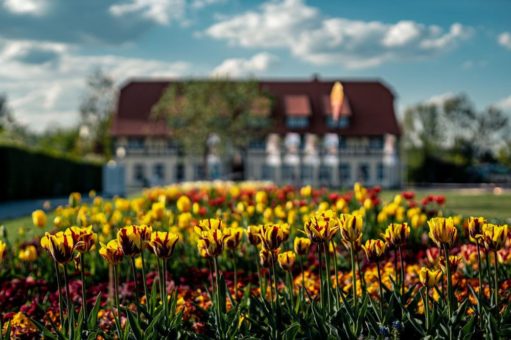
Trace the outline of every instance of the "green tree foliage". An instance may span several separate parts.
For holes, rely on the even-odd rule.
[[[461,168],[496,159],[499,155],[503,156],[505,152],[501,151],[509,141],[509,119],[503,112],[494,107],[489,107],[483,110],[477,110],[466,95],[456,95],[441,102],[433,103],[422,103],[411,107],[406,110],[404,120],[404,143],[409,161],[409,171],[412,181],[436,170],[427,168],[428,164],[432,164],[432,158],[443,164],[446,169],[450,163],[456,168],[456,173]]]
[[[269,114],[271,103],[269,97],[262,93],[257,83],[253,81],[231,81],[227,79],[215,79],[207,81],[193,80],[170,85],[152,110],[153,117],[157,119],[165,119],[168,123],[173,137],[184,149],[188,153],[205,155],[208,151],[208,140],[213,134],[220,138],[223,151],[227,148],[244,149],[252,139],[264,136],[270,124]]]
[[[111,155],[111,141],[109,131],[111,124],[114,107],[114,101],[116,97],[115,83],[114,80],[100,69],[94,69],[86,80],[86,89],[80,105],[81,125],[81,130],[88,132],[80,137],[85,140],[80,141],[80,148],[87,152],[102,154],[107,158]]]

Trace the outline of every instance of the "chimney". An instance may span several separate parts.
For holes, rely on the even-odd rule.
[[[315,82],[318,82],[320,77],[318,73],[314,73],[312,76],[312,80]]]

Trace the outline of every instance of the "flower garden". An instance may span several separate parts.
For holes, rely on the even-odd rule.
[[[365,188],[357,183],[349,193],[310,188],[279,187],[263,182],[197,182],[149,189],[138,198],[106,200],[92,193],[89,204],[77,193],[70,194],[68,205],[52,211],[34,210],[32,217],[39,236],[34,239],[13,242],[6,236],[16,230],[3,230],[0,239],[0,338],[98,339],[189,338],[261,338],[284,339],[307,338],[405,338],[409,337],[463,339],[475,338],[502,339],[511,338],[511,235],[508,226],[490,216],[482,217],[460,216],[447,211],[444,196],[417,197],[413,192],[404,192],[389,202],[382,202],[379,188]]]

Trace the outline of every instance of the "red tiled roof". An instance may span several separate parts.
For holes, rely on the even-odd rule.
[[[307,116],[311,115],[310,102],[308,96],[304,95],[288,95],[284,97],[285,105],[286,115],[295,116]]]
[[[342,135],[351,136],[376,136],[387,134],[400,135],[400,130],[394,110],[394,95],[384,84],[378,81],[341,81],[345,94],[345,98],[349,98],[349,107],[351,114],[348,126],[344,128],[331,128],[326,125],[324,97],[329,95],[335,81],[312,80],[308,81],[284,81],[260,80],[259,86],[273,98],[272,115],[275,119],[274,132],[284,134],[288,132],[311,133],[322,135],[326,133],[336,132]],[[163,122],[154,122],[150,116],[152,107],[159,99],[165,90],[173,81],[138,80],[127,83],[121,90],[111,132],[114,137],[129,136],[155,136],[168,135],[169,130]],[[286,102],[285,98],[291,96],[306,96],[310,112],[309,127],[305,129],[289,129],[286,125]]]

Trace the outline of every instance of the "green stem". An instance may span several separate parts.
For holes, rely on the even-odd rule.
[[[66,293],[67,304],[68,314],[67,316],[68,320],[69,334],[69,338],[72,339],[72,335],[73,325],[72,326],[71,321],[72,307],[73,309],[72,302],[70,296],[68,281],[67,273],[67,269],[64,263],[64,281]]]
[[[145,271],[145,265],[144,254],[143,249],[141,253],[142,269],[142,280],[144,292],[144,294],[146,298],[146,304],[149,297],[147,287]]]
[[[335,246],[331,240],[334,251],[334,256],[333,254],[334,262],[334,269],[335,281],[336,285],[335,287],[336,303],[336,307],[339,308],[340,299],[339,286],[338,270],[337,265],[337,254]]]
[[[220,303],[219,281],[219,275],[218,268],[217,257],[213,257],[214,270],[215,274],[215,280],[216,290],[215,288],[216,296],[216,301],[217,299],[216,307],[217,311],[218,325],[220,333],[221,334],[223,335],[223,326],[222,317],[221,312],[222,314]]]
[[[60,279],[59,274],[58,264],[55,260],[54,262],[55,272],[57,280],[58,291],[59,305],[59,315],[61,327],[63,327],[63,316],[64,318],[63,310],[62,295]]]
[[[451,272],[449,262],[449,254],[448,250],[447,245],[444,245],[444,253],[446,265],[447,281],[447,292],[448,308],[449,318],[453,317],[452,316],[453,310],[453,292]]]
[[[162,278],[163,300],[165,315],[165,317],[167,317],[168,311],[168,306],[169,302],[166,282],[167,284],[167,258],[163,258],[162,274]]]
[[[379,283],[380,302],[380,322],[383,322],[383,291],[381,274],[380,270],[380,266],[379,261],[376,261],[377,270]]]
[[[429,318],[430,320],[429,305],[429,287],[426,286],[426,295],[424,303],[425,305],[425,311],[426,315],[425,316],[426,329],[428,332],[430,327],[429,325],[430,323]]]
[[[482,263],[481,258],[479,241],[476,241],[477,252],[478,258],[478,269],[479,287],[479,291],[478,293],[479,297],[478,304],[483,292],[482,267]]]
[[[404,265],[404,261],[402,251],[402,246],[399,246],[400,265],[400,277],[401,293],[403,297],[405,293],[405,280]]]
[[[237,276],[237,263],[236,258],[235,251],[232,251],[232,257],[234,273],[234,292],[235,296],[234,300],[237,301],[238,297],[238,286],[237,281],[238,283]]]
[[[135,285],[135,294],[137,302],[137,307],[140,302],[139,292],[137,279],[136,270],[135,261],[134,257],[131,257],[130,259],[133,278]],[[138,317],[140,315],[138,312]],[[138,307],[137,310],[138,311]]]
[[[118,287],[118,282],[117,265],[113,265],[114,285],[114,301],[116,309],[116,312],[114,312],[115,321],[119,339],[122,339],[122,334],[120,320],[119,322],[120,310],[119,298]]]
[[[354,306],[357,315],[357,287],[356,270],[355,259],[354,254],[353,243],[350,248],[351,263],[352,271],[352,287]]]
[[[327,248],[327,242],[323,243],[323,249],[324,253],[326,270],[325,269],[326,275],[326,296],[328,303],[328,312],[330,313],[332,309],[331,302],[330,294],[331,290],[330,286],[331,282],[329,254],[329,252]]]
[[[86,295],[85,277],[84,272],[85,272],[84,265],[84,259],[85,253],[81,253],[80,256],[80,270],[82,285],[82,306],[84,318],[84,323],[86,319],[87,321],[87,314]]]
[[[394,285],[395,285],[399,286],[400,282],[399,275],[397,260],[397,250],[398,249],[394,250],[394,266],[395,276]],[[395,291],[395,286],[394,289]]]
[[[302,298],[302,302],[306,301],[305,300],[305,276],[303,266],[303,261],[301,256],[299,256],[299,262],[301,273],[302,281],[301,294]]]
[[[498,262],[497,251],[495,250],[494,249],[495,268],[494,278],[495,284],[495,289],[494,287],[495,293],[494,291],[495,299],[495,304],[498,310],[499,300],[498,296],[499,294],[499,290],[498,271]]]
[[[324,281],[323,276],[322,263],[321,248],[319,244],[317,244],[318,256],[319,262],[319,266],[320,284],[319,290],[320,300],[320,306],[322,307],[324,303],[323,298],[323,289]]]

